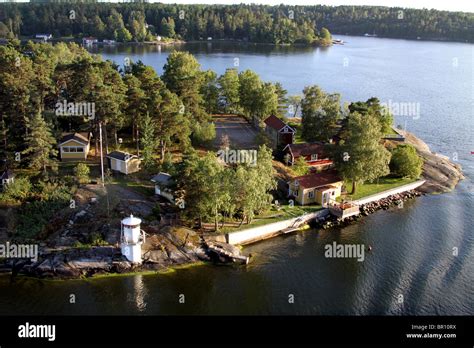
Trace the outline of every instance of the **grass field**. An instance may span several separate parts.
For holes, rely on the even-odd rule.
[[[343,197],[339,197],[338,200],[339,201],[343,198],[346,200],[357,200],[362,198],[368,196],[387,190],[394,188],[414,182],[417,179],[406,178],[402,178],[384,177],[372,183],[368,183],[360,184],[356,186],[356,193],[353,195],[347,195]],[[349,182],[345,182],[346,189],[350,192],[352,188],[352,182],[348,181]]]

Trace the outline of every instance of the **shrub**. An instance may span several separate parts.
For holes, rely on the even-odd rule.
[[[408,144],[406,144],[397,146],[392,152],[392,155],[390,163],[390,169],[392,174],[399,177],[418,178],[421,174],[422,170],[423,162],[422,158],[417,154],[416,150],[413,146]]]
[[[89,177],[90,171],[89,167],[84,163],[78,163],[76,167],[74,169],[75,176],[78,183],[81,184],[89,183],[90,179]]]
[[[193,139],[196,145],[205,145],[211,142],[216,136],[216,132],[214,124],[209,122],[203,122],[205,123],[197,124],[195,127],[193,135]]]
[[[19,201],[24,201],[30,196],[31,192],[32,185],[28,178],[24,177],[22,178],[17,178],[11,183],[7,185],[4,191],[0,196],[0,201],[12,201],[10,200]]]

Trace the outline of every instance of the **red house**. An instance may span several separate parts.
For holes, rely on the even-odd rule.
[[[265,131],[272,141],[273,143],[273,147],[277,147],[281,145],[283,146],[294,143],[295,130],[273,114],[264,120],[265,126]]]
[[[333,161],[329,157],[329,156],[323,143],[301,143],[299,144],[288,144],[283,150],[284,154],[288,160],[288,165],[293,165],[300,157],[304,157],[307,164],[318,169],[326,169],[333,165]]]

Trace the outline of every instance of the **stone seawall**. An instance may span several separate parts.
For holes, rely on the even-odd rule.
[[[230,244],[237,245],[235,244],[241,245],[248,244],[275,236],[280,234],[280,232],[293,226],[295,222],[303,224],[317,218],[326,216],[330,213],[328,209],[323,209],[318,211],[301,216],[257,227],[247,229],[226,234],[226,242]]]

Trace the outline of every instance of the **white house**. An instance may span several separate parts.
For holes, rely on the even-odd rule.
[[[151,180],[155,185],[155,194],[163,197],[167,199],[172,202],[174,202],[173,190],[172,188],[174,185],[174,181],[171,176],[170,174],[162,172],[160,172],[160,173],[154,176]]]
[[[118,171],[124,174],[130,174],[136,172],[140,170],[140,165],[141,161],[136,155],[132,155],[128,153],[119,151],[113,151],[107,155],[108,160],[110,169],[114,171]]]
[[[37,34],[36,33],[35,38],[44,41],[42,42],[46,42],[51,39],[52,39],[52,34]]]

